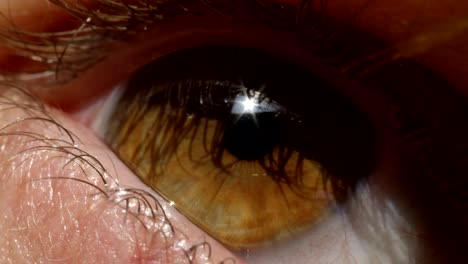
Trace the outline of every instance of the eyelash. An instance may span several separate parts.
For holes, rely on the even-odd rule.
[[[143,8],[124,16],[123,20],[116,23],[110,22],[119,14],[128,14],[128,6],[122,5],[118,9],[113,8],[107,13],[100,13],[105,17],[109,17],[109,21],[95,16],[99,15],[94,9],[70,0],[52,0],[51,2],[61,6],[81,21],[81,28],[52,33],[38,33],[26,32],[14,27],[1,29],[0,38],[21,57],[40,63],[43,67],[35,67],[35,71],[25,74],[15,75],[15,72],[4,72],[1,78],[19,80],[25,83],[32,81],[37,82],[38,78],[42,80],[45,86],[69,81],[108,55],[107,45],[117,39],[123,39],[134,34],[140,30],[144,30],[159,22],[166,13],[154,14],[152,7]],[[347,32],[344,27],[332,26],[328,28],[320,24],[311,8],[311,0],[304,0],[298,10],[292,13],[298,16],[297,23],[286,22],[282,25],[276,25],[273,21],[284,21],[285,16],[287,21],[296,21],[296,17],[289,16],[284,12],[273,12],[274,7],[264,9],[263,23],[269,17],[268,23],[275,25],[279,28],[288,29],[303,33],[303,37],[306,41],[319,43],[310,47],[313,53],[325,58],[327,62],[335,67],[343,69],[353,79],[365,79],[361,74],[370,75],[375,68],[371,69],[368,65],[381,65],[388,61],[387,57],[379,57],[377,52],[383,45],[377,45],[369,51],[366,44],[363,52],[351,52],[346,47],[350,39],[360,39],[360,37],[349,37],[360,32],[353,31]],[[172,1],[166,1],[167,8],[161,10],[175,16],[186,12],[182,6],[171,5]],[[317,32],[312,32],[303,26],[311,22]],[[388,56],[397,55],[400,50],[385,52]],[[236,17],[244,17],[240,13],[234,12]],[[222,5],[214,9],[223,9]],[[96,18],[89,21],[90,16]],[[360,40],[365,43],[367,39]],[[350,45],[355,47],[360,45]]]
[[[181,138],[189,136],[192,140],[190,148],[192,150],[193,138],[199,129],[203,129],[203,147],[211,157],[213,164],[224,171],[229,169],[222,162],[225,149],[222,143],[225,120],[230,108],[230,104],[224,102],[225,95],[218,98],[212,98],[213,92],[216,88],[223,91],[235,87],[233,83],[214,81],[200,81],[191,80],[175,83],[169,83],[151,91],[129,101],[124,105],[118,108],[123,109],[135,109],[137,105],[141,107],[139,113],[131,119],[134,125],[120,138],[124,141],[132,131],[135,125],[143,121],[143,117],[156,105],[168,111],[160,111],[156,118],[158,126],[153,127],[154,131],[174,131],[170,133],[152,133],[150,138],[146,139],[146,142],[162,142],[162,150],[152,154],[155,157],[165,157],[170,158],[178,147]],[[285,146],[280,146],[280,152],[276,158],[270,154],[263,159],[256,161],[272,176],[273,180],[279,183],[285,183],[291,186],[301,186],[301,165],[304,158],[302,155],[296,162],[296,176],[287,175],[285,171],[286,164],[291,157],[292,152]],[[202,117],[213,118],[218,121],[212,143],[208,147],[207,138],[207,119],[203,124]],[[285,122],[298,115],[292,113],[284,112],[276,116],[277,122]],[[111,123],[117,126],[123,124],[126,119],[126,111],[117,111],[115,115],[123,120]],[[108,137],[110,142],[114,142],[119,130],[118,127],[110,127]],[[162,139],[155,140],[161,134],[168,136]],[[119,149],[119,142],[115,142],[115,148]],[[191,120],[189,124],[185,124],[187,120]],[[147,106],[142,110],[141,105]],[[150,177],[157,177],[156,174]],[[131,160],[136,160],[134,156]],[[124,94],[123,98],[128,97]]]
[[[39,82],[47,86],[68,82],[78,77],[81,72],[85,71],[109,55],[109,46],[116,40],[123,40],[137,33],[147,31],[154,25],[161,21],[180,15],[199,12],[203,5],[222,14],[227,14],[227,6],[231,9],[236,6],[241,6],[250,10],[257,10],[254,16],[247,16],[250,22],[254,17],[269,24],[284,27],[284,25],[278,25],[278,21],[283,21],[286,16],[290,22],[295,20],[289,8],[252,1],[239,1],[233,6],[227,1],[220,0],[215,3],[210,1],[200,0],[201,6],[192,5],[185,6],[175,1],[138,1],[132,5],[127,4],[124,0],[101,0],[94,2],[97,6],[88,5],[80,1],[70,0],[48,0],[71,15],[76,21],[65,21],[71,24],[69,29],[58,32],[44,32],[38,33],[25,31],[10,23],[6,28],[0,28],[0,37],[8,48],[12,49],[16,59],[25,65],[32,64],[31,69],[2,69],[1,74],[4,79],[26,82]],[[245,16],[245,10],[235,8],[236,12],[229,14],[241,18]],[[24,60],[29,62],[24,64]]]

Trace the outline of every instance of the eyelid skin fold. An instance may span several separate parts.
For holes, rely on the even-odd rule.
[[[2,199],[0,205],[7,221],[1,220],[1,228],[6,228],[0,243],[0,248],[14,254],[8,256],[12,262],[36,262],[41,260],[66,259],[82,263],[133,263],[138,262],[155,263],[216,263],[225,260],[229,263],[243,263],[191,224],[168,204],[141,183],[124,164],[119,161],[89,130],[66,117],[60,112],[41,105],[34,97],[23,91],[2,84],[0,100],[0,144],[2,149],[1,180]],[[7,242],[16,239],[16,249],[9,246]],[[41,247],[48,249],[41,252]]]
[[[253,25],[246,23],[240,23],[232,19],[213,14],[198,16],[188,14],[162,25],[156,25],[148,31],[137,34],[127,41],[117,41],[108,48],[113,52],[102,61],[95,65],[92,71],[87,71],[81,74],[80,77],[63,86],[52,88],[46,93],[46,101],[52,102],[57,101],[72,109],[78,107],[77,102],[86,102],[98,93],[104,93],[123,80],[127,80],[131,74],[144,65],[172,52],[184,49],[208,44],[213,45],[237,45],[241,47],[249,47],[271,52],[292,59],[299,60],[298,63],[303,62],[309,65],[320,65],[317,59],[312,56],[304,58],[302,52],[296,52],[297,48],[304,47],[302,42],[296,34],[278,31],[257,23]],[[116,70],[112,76],[107,75],[108,68]],[[320,71],[320,67],[316,66],[316,71]],[[82,83],[88,84],[84,88]]]
[[[240,23],[230,18],[204,16],[202,17],[186,15],[174,22],[170,22],[161,26],[157,25],[149,31],[140,33],[127,41],[116,41],[109,49],[113,51],[107,58],[94,66],[91,70],[81,73],[78,78],[64,85],[49,88],[41,87],[38,91],[45,101],[58,106],[70,114],[88,104],[96,102],[96,99],[106,95],[123,81],[128,80],[133,73],[141,67],[163,56],[183,49],[206,45],[230,45],[261,50],[289,60],[303,67],[312,73],[324,79],[341,92],[355,100],[357,105],[363,106],[375,121],[381,120],[387,111],[389,104],[377,89],[363,89],[362,85],[350,79],[344,77],[334,69],[326,65],[321,59],[307,51],[307,46],[298,35],[292,32],[284,32],[272,29],[262,24],[256,24]],[[109,69],[114,69],[111,75]]]
[[[343,1],[335,1],[324,6],[316,1],[304,1],[305,10],[311,10],[316,13],[312,16],[324,13],[331,18],[329,22],[332,28],[336,26],[337,34],[342,34],[340,27],[335,25],[332,19],[339,21],[350,22],[354,26],[381,38],[391,44],[414,36],[413,43],[406,43],[409,48],[431,48],[424,52],[424,61],[433,67],[443,72],[446,77],[459,88],[465,92],[464,78],[454,78],[463,75],[463,69],[457,66],[460,59],[466,58],[464,50],[457,48],[455,53],[452,46],[442,45],[455,39],[457,44],[464,39],[463,35],[466,30],[466,19],[455,19],[448,22],[445,27],[434,27],[434,30],[430,30],[432,25],[437,25],[440,17],[446,17],[450,16],[463,18],[464,9],[460,7],[461,3],[456,1],[451,1],[442,3],[436,2],[430,2],[423,6],[422,10],[426,10],[428,15],[415,14],[414,10],[420,10],[420,6],[414,8],[414,1],[405,1],[396,5],[391,1],[378,1],[364,4],[360,1],[346,1],[347,10],[342,8]],[[43,3],[28,12],[29,17],[43,14],[44,9],[54,13],[59,9],[45,0],[33,3]],[[17,9],[20,2],[5,0],[0,3],[5,15]],[[36,26],[42,23],[28,22],[28,16],[14,18],[13,21],[19,25],[25,24],[27,29],[31,25]],[[439,35],[440,30],[449,31],[444,37],[451,36],[444,40],[435,38],[433,43],[429,36]],[[294,6],[299,5],[298,1],[276,1],[280,5]],[[52,17],[56,21],[62,21],[63,15],[50,16],[46,19],[38,19],[42,21],[49,21]],[[48,32],[58,31],[46,23],[40,26]],[[321,31],[321,25],[317,25],[317,30]],[[401,52],[409,52],[407,49]],[[444,58],[441,64],[440,58]],[[452,62],[447,65],[447,61]],[[398,52],[394,55],[399,56]],[[160,26],[156,24],[156,28]]]

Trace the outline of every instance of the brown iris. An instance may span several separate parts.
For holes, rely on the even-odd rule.
[[[117,105],[107,133],[107,139],[119,155],[140,177],[145,183],[171,201],[185,215],[209,234],[231,248],[237,249],[259,247],[288,238],[309,228],[325,217],[333,206],[349,188],[349,182],[330,175],[320,163],[329,163],[329,157],[322,160],[310,150],[317,140],[313,138],[320,125],[287,109],[276,101],[266,96],[263,89],[249,89],[241,82],[187,79],[184,75],[185,80],[173,81],[164,80],[137,90],[128,90]],[[323,145],[316,144],[318,150],[324,149]]]

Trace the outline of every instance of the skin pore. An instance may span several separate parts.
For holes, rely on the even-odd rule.
[[[183,15],[172,19],[172,23],[153,24],[149,30],[106,43],[112,53],[76,78],[54,86],[43,87],[42,82],[20,81],[2,83],[0,109],[1,184],[0,205],[2,209],[0,249],[0,262],[134,263],[236,263],[453,263],[467,256],[463,249],[466,244],[466,206],[459,196],[466,191],[462,153],[466,155],[463,120],[457,113],[463,103],[450,98],[468,94],[466,56],[468,3],[458,0],[442,1],[368,1],[343,0],[326,2],[326,8],[317,1],[311,1],[310,11],[327,15],[316,29],[326,37],[346,35],[341,25],[350,23],[361,32],[377,37],[385,44],[381,50],[391,50],[380,61],[388,65],[396,58],[413,58],[438,73],[447,84],[435,92],[438,101],[425,94],[420,101],[408,95],[418,105],[440,104],[439,116],[427,120],[432,138],[431,147],[449,151],[435,157],[448,176],[427,174],[417,165],[418,153],[392,130],[391,120],[386,116],[389,103],[385,93],[349,84],[343,91],[367,111],[382,133],[384,153],[376,174],[358,185],[354,195],[337,213],[309,232],[284,244],[238,256],[205,234],[139,180],[115,155],[90,127],[97,125],[95,113],[102,113],[102,101],[116,85],[140,67],[169,52],[212,41],[228,44],[234,41],[270,50],[312,65],[315,61],[296,34],[280,32],[258,23],[239,22],[219,15],[203,5],[193,7],[203,11],[204,16]],[[64,30],[58,21],[62,21],[64,29],[80,27],[64,10],[45,0],[0,0],[0,12],[9,18],[0,22],[3,30],[12,21],[21,29],[34,32],[56,32]],[[3,37],[0,41],[0,65],[16,65],[19,70],[30,66],[12,55],[22,49],[13,49]],[[373,50],[350,58],[338,68],[353,72],[362,61],[366,70],[374,65],[361,59],[379,53]],[[22,85],[30,87],[39,99],[30,97],[24,90],[15,88]],[[279,1],[293,11],[299,1]],[[433,114],[427,108],[422,108],[424,118]],[[425,89],[414,86],[414,92]],[[456,158],[446,161],[443,156]],[[447,121],[440,125],[438,119]],[[438,130],[442,125],[448,130]]]

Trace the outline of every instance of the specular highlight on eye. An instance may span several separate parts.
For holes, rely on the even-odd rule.
[[[180,54],[146,67],[131,80],[110,121],[107,139],[123,160],[133,168],[143,181],[175,204],[178,209],[209,234],[231,248],[240,249],[259,247],[290,238],[311,227],[331,212],[335,204],[343,200],[357,175],[364,177],[371,169],[367,156],[356,158],[350,157],[347,151],[372,145],[366,121],[348,104],[331,92],[296,71],[282,61],[265,54],[230,47],[197,49]],[[313,107],[297,99],[297,94],[309,95]],[[333,145],[338,143],[341,153],[336,152]],[[360,158],[366,165],[356,165]]]

